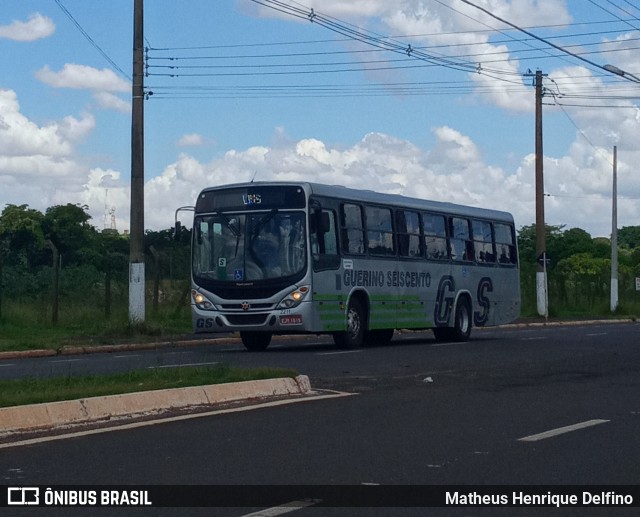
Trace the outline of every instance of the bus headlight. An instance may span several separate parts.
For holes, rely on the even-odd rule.
[[[209,301],[206,296],[196,290],[192,290],[191,293],[193,303],[201,310],[214,310],[216,309],[212,302]]]
[[[304,285],[298,288],[289,293],[278,305],[277,309],[287,309],[295,307],[301,303],[304,299],[309,291],[309,286]]]

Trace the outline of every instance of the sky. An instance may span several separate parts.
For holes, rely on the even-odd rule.
[[[335,184],[510,211],[518,228],[535,222],[535,91],[532,74],[543,72],[543,118],[545,223],[582,228],[594,237],[611,235],[613,148],[617,147],[618,227],[640,225],[640,49],[640,5],[633,0],[322,0],[217,0],[146,0],[144,8],[145,66],[145,227],[154,231],[172,227],[176,208],[193,204],[202,188],[243,181],[298,180]],[[0,18],[0,207],[25,204],[41,211],[55,205],[74,203],[87,206],[95,228],[129,229],[131,158],[131,91],[134,0],[4,0]],[[604,65],[614,65],[626,75],[610,73]],[[180,217],[190,227],[188,214]]]

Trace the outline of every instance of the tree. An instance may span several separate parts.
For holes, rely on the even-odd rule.
[[[640,247],[640,226],[632,226],[628,227],[624,227],[618,230],[617,236],[619,245],[622,247],[626,246],[632,249]]]
[[[596,297],[602,298],[606,294],[610,273],[611,263],[610,259],[598,258],[592,257],[590,253],[579,253],[561,260],[558,264],[558,271],[565,283],[570,285],[575,295],[575,304],[579,305],[581,300],[587,300],[590,308],[593,307]]]
[[[90,218],[87,205],[75,205],[70,203],[65,205],[57,205],[47,209],[43,221],[43,232],[52,251],[52,268],[53,274],[52,281],[53,285],[52,294],[52,323],[57,325],[58,319],[60,270],[61,266],[60,255],[64,256],[66,264],[78,265],[84,263],[90,263],[97,258],[98,254],[95,245],[95,239],[96,231],[88,222]]]
[[[609,238],[603,237],[597,237],[592,239],[592,247],[591,252],[594,257],[599,258],[611,258],[611,242]],[[622,260],[622,255],[620,257]]]
[[[38,250],[42,249],[44,242],[44,238],[42,230],[42,223],[43,215],[38,210],[29,209],[27,204],[19,205],[10,204],[5,207],[0,215],[0,316],[2,316],[2,300],[4,295],[5,281],[5,264],[20,266],[22,270],[26,270]]]
[[[589,253],[592,251],[593,241],[589,233],[579,228],[571,228],[561,233],[558,237],[556,244],[556,260],[559,261],[570,256],[583,253]]]
[[[19,205],[9,204],[4,208],[0,217],[0,252],[6,263],[29,265],[30,262],[44,246],[45,239],[42,226],[43,220],[43,214],[35,209],[29,209],[27,204]]]
[[[518,242],[520,261],[522,266],[531,265],[535,265],[537,257],[537,241],[536,224],[521,227],[518,233]],[[564,225],[545,225],[545,237],[547,254],[554,265],[557,261],[562,247],[561,241]]]
[[[87,205],[75,205],[70,203],[65,205],[57,205],[47,209],[44,216],[43,227],[45,237],[51,241],[66,258],[66,262],[77,260],[82,253],[88,251],[92,246],[96,231],[88,222],[90,218]]]

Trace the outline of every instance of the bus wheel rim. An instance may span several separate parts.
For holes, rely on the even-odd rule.
[[[469,327],[470,320],[469,316],[468,311],[464,309],[460,311],[458,321],[458,325],[460,329],[463,333],[466,333]]]
[[[360,323],[359,318],[357,312],[354,310],[350,310],[348,314],[348,330],[351,336],[355,336],[359,333]]]

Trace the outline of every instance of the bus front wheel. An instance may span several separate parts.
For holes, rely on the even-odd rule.
[[[364,308],[359,300],[354,298],[350,301],[347,312],[347,327],[345,331],[341,332],[337,332],[333,334],[335,344],[341,348],[352,349],[361,347],[364,339],[366,321]]]
[[[244,346],[251,351],[263,351],[269,346],[272,336],[269,332],[259,332],[241,331],[240,336]]]

